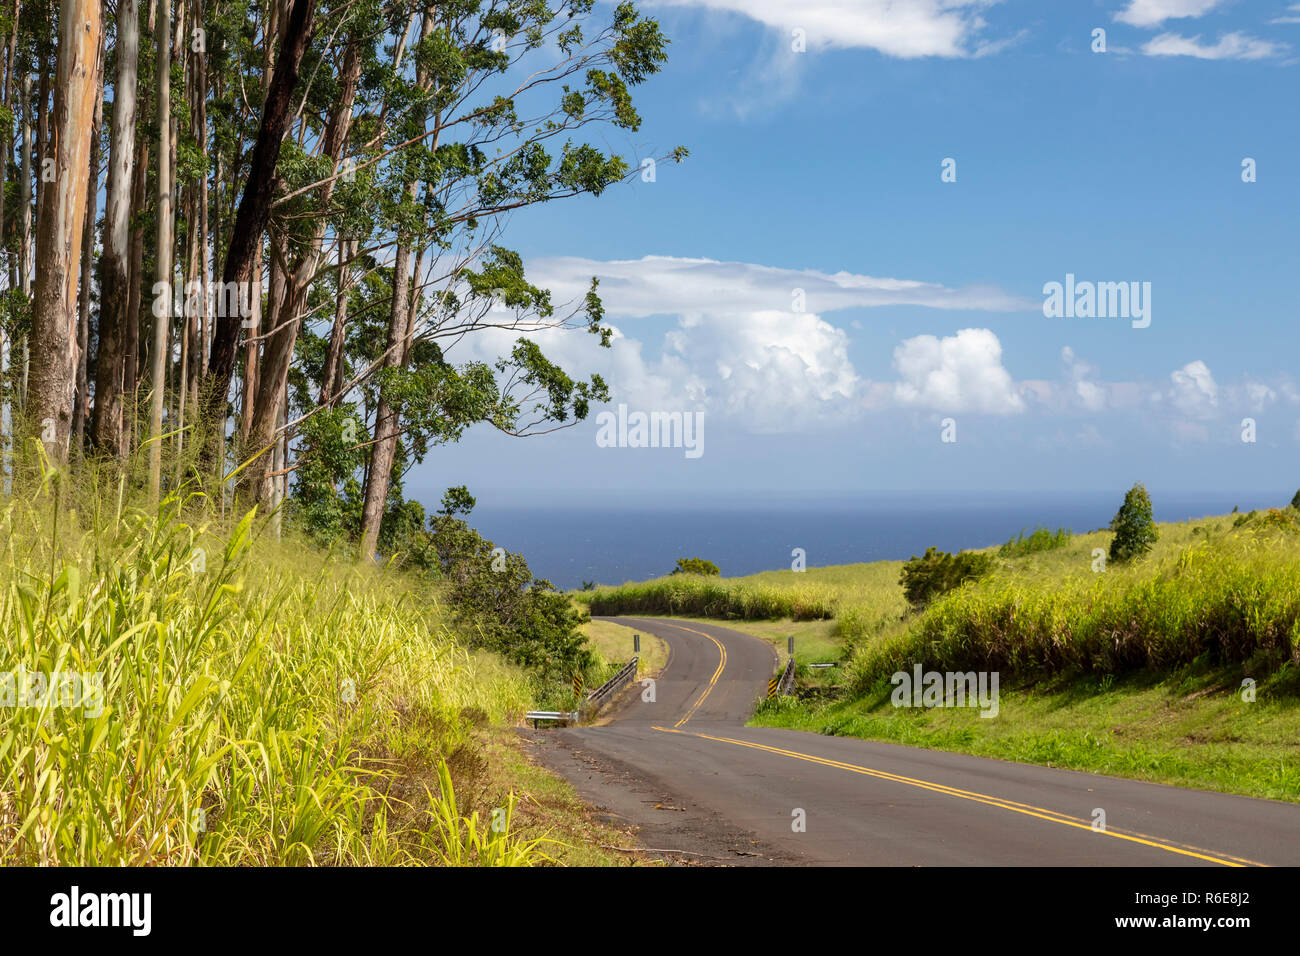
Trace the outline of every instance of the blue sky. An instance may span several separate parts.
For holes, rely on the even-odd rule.
[[[540,334],[547,352],[577,375],[600,371],[629,410],[704,413],[704,454],[689,460],[680,449],[599,447],[595,418],[565,432],[520,441],[477,427],[458,445],[434,450],[408,481],[408,492],[432,503],[448,484],[467,484],[484,504],[569,504],[609,497],[650,504],[700,497],[814,495],[826,492],[1121,489],[1140,479],[1154,490],[1276,490],[1288,499],[1300,481],[1300,371],[1297,367],[1300,180],[1300,5],[1288,0],[1105,0],[966,2],[959,0],[670,0],[644,4],[672,41],[667,69],[636,93],[643,128],[596,140],[638,159],[687,145],[691,158],[595,199],[571,200],[516,215],[504,237],[562,302],[597,274],[617,340],[607,353],[581,332]],[[1071,273],[1081,281],[1151,283],[1150,327],[1135,329],[1127,318],[1045,318],[1043,286]],[[488,334],[452,358],[491,357],[509,344]],[[1256,441],[1242,442],[1242,419],[1254,419]],[[956,182],[941,181],[943,160],[955,160]],[[955,421],[956,442],[941,441],[943,420]],[[1242,182],[1244,159],[1254,159],[1257,181]],[[1106,52],[1093,52],[1095,29],[1106,30]]]

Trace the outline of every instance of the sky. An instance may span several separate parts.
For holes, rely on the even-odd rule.
[[[639,4],[672,40],[665,70],[634,92],[643,123],[637,132],[602,130],[595,141],[639,161],[686,145],[690,158],[594,196],[518,212],[503,239],[524,256],[532,280],[568,302],[596,275],[615,341],[608,351],[581,330],[539,333],[545,353],[578,378],[599,371],[614,392],[610,409],[702,416],[698,452],[602,443],[598,413],[565,431],[519,440],[478,425],[459,444],[433,449],[407,480],[407,493],[433,504],[448,485],[466,484],[483,504],[569,505],[608,500],[642,504],[912,490],[934,492],[1127,489],[1276,491],[1285,503],[1300,482],[1300,365],[1297,361],[1300,182],[1300,2],[1273,0],[661,0]],[[1090,317],[1085,306],[1044,314],[1052,282],[1082,290],[1090,283],[1121,283],[1132,299],[1127,314],[1114,284]],[[489,331],[462,345],[451,359],[492,358],[507,350],[514,336]]]

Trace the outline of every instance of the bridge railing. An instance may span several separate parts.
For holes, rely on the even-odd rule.
[[[637,673],[639,658],[635,656],[612,677],[597,689],[591,692],[583,703],[582,710],[584,718],[595,714],[624,687],[635,678]]]
[[[772,677],[769,681],[767,698],[788,695],[793,692],[795,680],[795,661],[791,656],[780,674]]]

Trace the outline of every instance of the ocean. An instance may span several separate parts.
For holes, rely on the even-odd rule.
[[[1039,526],[1070,528],[1076,534],[1107,527],[1124,493],[1077,493],[933,494],[899,492],[828,499],[673,503],[659,506],[596,504],[585,507],[478,507],[469,522],[497,545],[523,554],[534,574],[567,591],[587,581],[611,585],[669,574],[679,557],[699,557],[715,562],[726,577],[790,568],[793,548],[804,548],[808,567],[908,558],[933,545],[948,551],[989,546]],[[1156,521],[1180,521],[1194,517],[1288,505],[1292,492],[1152,493]]]

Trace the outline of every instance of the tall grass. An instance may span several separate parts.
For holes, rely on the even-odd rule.
[[[999,575],[955,591],[936,602],[904,633],[860,647],[851,666],[852,684],[860,692],[876,684],[881,678],[919,663],[936,670],[988,669],[1020,675],[1064,672],[1114,674],[1145,668],[1157,670],[1198,663],[1217,665],[1254,661],[1266,667],[1290,661],[1300,664],[1300,552],[1293,532],[1259,529],[1214,539],[1203,539],[1162,562],[1141,562],[1129,567],[1112,565],[1104,574],[1076,574],[1057,579],[1050,588],[1033,579]]]
[[[440,762],[471,745],[471,715],[503,720],[528,704],[526,681],[494,657],[467,653],[450,638],[434,605],[407,580],[304,549],[257,538],[252,512],[231,527],[220,525],[197,498],[173,494],[152,510],[129,506],[124,485],[94,489],[79,510],[51,471],[40,489],[25,499],[10,498],[0,512],[0,675],[91,674],[102,679],[102,706],[71,706],[57,694],[24,696],[21,677],[9,684],[19,697],[0,709],[0,865],[181,865],[437,863],[465,857],[468,836],[447,824],[450,776],[431,800],[418,796]],[[494,835],[490,857],[497,862],[543,861],[539,848],[508,832]]]
[[[588,604],[592,614],[601,615],[636,614],[662,614],[747,620],[766,619],[820,620],[834,617],[836,594],[829,588],[813,585],[800,585],[784,588],[751,584],[741,580],[720,579],[712,576],[677,574],[643,583],[633,583],[574,594],[576,600]]]

